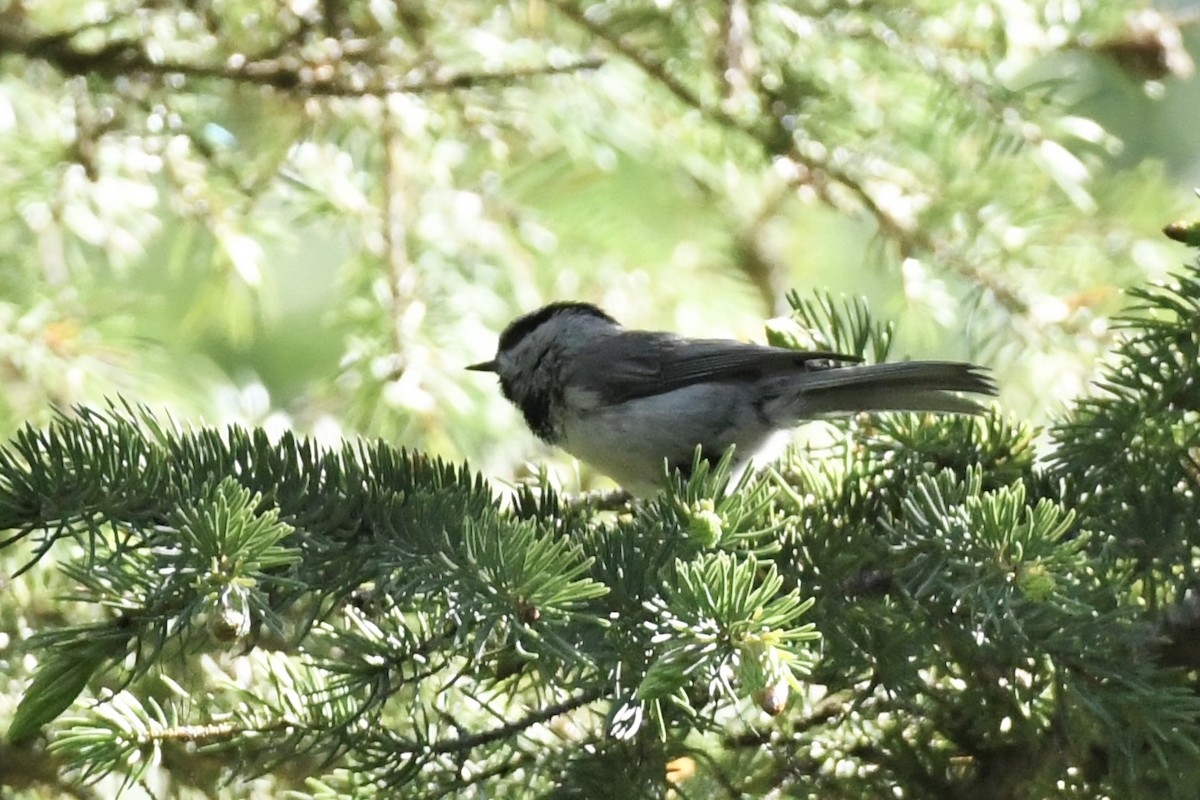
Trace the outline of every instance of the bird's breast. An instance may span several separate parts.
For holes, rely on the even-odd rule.
[[[737,444],[739,459],[743,461],[761,448],[772,432],[745,393],[736,385],[714,383],[689,386],[663,393],[612,404],[604,404],[597,393],[569,388],[564,395],[564,408],[559,445],[576,457],[594,467],[635,493],[644,493],[660,485],[664,469],[690,466],[697,445],[709,457],[719,457],[731,445]]]

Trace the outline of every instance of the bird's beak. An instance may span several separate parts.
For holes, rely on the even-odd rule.
[[[466,369],[473,371],[495,372],[497,367],[495,359],[467,366]]]

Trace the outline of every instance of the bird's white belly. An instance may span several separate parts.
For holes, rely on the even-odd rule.
[[[567,397],[567,407],[575,411],[564,418],[562,448],[617,481],[624,488],[637,494],[651,493],[660,487],[668,466],[689,466],[696,446],[701,444],[710,458],[719,455],[731,444],[736,444],[735,465],[742,467],[774,439],[772,430],[750,405],[742,403],[743,394],[734,387],[720,384],[699,384],[614,405],[598,405],[585,396]],[[781,438],[786,445],[786,431]]]

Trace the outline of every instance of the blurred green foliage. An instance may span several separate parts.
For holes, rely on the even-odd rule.
[[[7,189],[0,201],[0,335],[0,432],[46,416],[50,408],[122,394],[190,416],[300,428],[326,438],[361,432],[475,462],[501,476],[537,450],[487,386],[459,370],[492,347],[494,333],[511,315],[556,297],[596,300],[627,323],[757,338],[754,320],[787,310],[783,298],[792,286],[861,294],[899,323],[901,350],[977,356],[998,364],[1009,405],[1037,414],[1084,386],[1123,286],[1164,272],[1171,259],[1153,239],[1173,196],[1152,164],[1130,164],[1131,151],[1092,111],[1132,138],[1119,113],[1192,69],[1172,19],[1106,2],[865,4],[573,2],[323,4],[315,2],[26,2],[0,5],[0,171]]]

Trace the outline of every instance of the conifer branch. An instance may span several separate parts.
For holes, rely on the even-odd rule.
[[[604,696],[604,692],[595,686],[561,702],[553,704],[517,720],[482,732],[426,743],[412,745],[411,752],[429,752],[441,754],[461,754],[491,744],[508,739],[533,727],[550,721],[559,716],[595,702]]]
[[[430,74],[408,70],[379,61],[372,63],[361,43],[345,42],[341,51],[361,57],[370,69],[369,77],[343,75],[328,63],[307,63],[297,56],[268,54],[245,57],[218,64],[150,57],[139,41],[115,37],[96,50],[82,47],[76,39],[81,32],[98,30],[98,25],[59,34],[39,34],[0,18],[0,51],[46,62],[67,75],[114,77],[142,74],[159,77],[178,76],[259,86],[302,95],[352,98],[396,94],[433,94],[515,84],[535,78],[598,70],[605,60],[592,55],[564,63],[534,65],[487,71]]]
[[[636,746],[723,731],[722,718],[749,698],[767,714],[786,714],[789,749],[838,740],[868,795],[875,775],[935,795],[1020,796],[1047,777],[1082,768],[1078,753],[1060,746],[1063,736],[1082,736],[1122,771],[1154,751],[1170,763],[1186,763],[1200,729],[1194,679],[1176,668],[1194,662],[1195,610],[1171,604],[1195,583],[1187,569],[1194,523],[1195,369],[1200,360],[1200,278],[1191,272],[1169,287],[1139,293],[1146,305],[1099,396],[1054,433],[1062,440],[1050,477],[1038,471],[1032,429],[992,413],[981,419],[894,415],[845,426],[824,459],[795,460],[772,480],[729,485],[729,462],[696,461],[689,481],[674,475],[665,491],[604,522],[593,508],[526,491],[510,511],[496,507],[487,485],[468,470],[370,442],[325,451],[292,435],[273,442],[260,431],[181,429],[129,405],[60,416],[46,431],[28,427],[0,452],[0,527],[16,531],[3,544],[47,552],[68,539],[57,567],[82,602],[121,611],[114,620],[46,631],[33,643],[40,662],[8,736],[30,738],[101,680],[127,688],[87,708],[89,722],[56,733],[55,750],[88,777],[116,773],[137,781],[146,765],[132,755],[180,742],[239,752],[249,765],[276,752],[318,754],[394,789],[423,773],[438,788],[507,779],[510,756],[530,757],[523,736],[552,751],[531,757],[530,767],[586,770],[605,755],[574,746],[610,734]],[[166,706],[136,696],[138,680],[206,646],[232,646],[265,678],[261,697],[207,683],[204,716],[191,701]],[[891,345],[891,329],[874,323],[863,304],[792,295],[796,317],[840,350],[880,355]],[[1131,495],[1145,495],[1148,468],[1134,475],[1111,464],[1113,441],[1138,464],[1149,458],[1174,481],[1130,522]],[[780,793],[837,780],[790,758],[767,778]],[[571,718],[582,730],[559,748],[533,731],[588,705],[597,713]],[[724,736],[724,749],[750,759],[775,736]],[[785,700],[810,681],[825,686],[825,704]],[[961,768],[947,771],[913,742],[930,739]],[[265,652],[257,646],[256,624],[293,647]],[[1008,719],[1011,731],[978,731],[974,718]],[[1134,578],[1146,603],[1119,600]],[[1088,786],[1131,786],[1116,773]],[[821,634],[827,654],[808,644]]]

